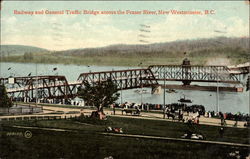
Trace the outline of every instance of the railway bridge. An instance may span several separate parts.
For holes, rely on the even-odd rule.
[[[191,82],[217,82],[222,83],[241,84],[241,78],[240,80],[241,73],[238,72],[236,73],[232,70],[226,66],[204,66],[192,65],[187,61],[184,60],[182,65],[152,65],[147,68],[135,69],[119,70],[96,72],[88,72],[80,74],[77,80],[71,82],[67,81],[66,76],[32,76],[22,77],[0,78],[0,82],[5,85],[7,89],[7,93],[15,99],[23,101],[36,101],[36,97],[40,100],[46,100],[50,99],[61,100],[65,99],[74,98],[77,96],[77,87],[82,86],[84,81],[88,81],[90,83],[100,82],[105,80],[110,79],[117,84],[119,90],[124,90],[145,87],[152,87],[154,91],[155,91],[162,81],[181,81],[183,85],[190,85]],[[246,74],[246,70],[244,68],[244,74]]]

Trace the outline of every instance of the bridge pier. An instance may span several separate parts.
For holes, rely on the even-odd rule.
[[[152,94],[161,94],[162,90],[162,87],[159,85],[152,87],[151,95]]]
[[[186,57],[183,61],[182,66],[182,79],[185,79],[181,82],[184,84],[182,85],[190,85],[191,81],[192,80],[186,80],[186,79],[190,79],[191,77],[190,72],[191,68],[190,59],[189,61]]]

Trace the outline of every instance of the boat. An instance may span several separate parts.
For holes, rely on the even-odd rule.
[[[165,91],[168,93],[177,93],[177,91],[173,89],[169,89]]]
[[[179,99],[178,101],[182,103],[191,103],[193,102],[189,99],[186,99],[185,96],[184,97]]]
[[[144,89],[145,90],[135,90],[134,92],[138,93],[139,94],[145,94],[150,93],[148,91]]]

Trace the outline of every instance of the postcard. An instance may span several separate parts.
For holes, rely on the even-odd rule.
[[[12,1],[2,0],[1,4],[0,81],[0,158],[6,159],[13,158],[82,158],[86,159],[155,158],[250,158],[249,148],[250,108],[249,88],[250,84],[249,11],[249,1],[245,0],[237,1]]]

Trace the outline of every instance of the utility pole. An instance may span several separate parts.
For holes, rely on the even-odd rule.
[[[38,67],[36,62],[36,100],[35,104],[37,108],[38,93],[38,89],[37,91],[38,87],[38,70],[37,66]]]
[[[143,44],[141,45],[145,45],[144,46],[150,43],[148,40],[148,38],[150,38],[149,34],[150,34],[151,31],[150,30],[151,26],[144,24],[140,24],[140,30],[139,28],[140,34],[138,35],[139,39],[140,37],[139,42]],[[143,102],[142,104],[143,100],[143,85],[141,80],[141,93],[140,91],[141,95],[141,104],[143,110]],[[149,109],[148,104],[147,106],[147,112]],[[142,64],[141,62],[138,66]],[[150,51],[150,47],[149,50],[147,51]]]
[[[166,77],[165,74],[166,76],[165,70],[165,66],[164,69],[164,85],[163,92],[164,90],[163,95],[163,118],[165,119],[166,112],[166,108],[165,95],[166,97],[165,84]]]
[[[2,78],[2,73],[1,75],[2,71],[2,51],[0,54],[0,78]],[[1,82],[0,80],[0,84],[3,84]],[[1,47],[1,46],[0,45],[0,47]]]
[[[217,108],[216,111],[219,112],[219,84],[218,79],[219,81],[218,77],[219,79],[218,74],[218,68],[216,69],[217,71],[216,70],[217,78],[216,76],[217,80],[217,91],[216,100],[216,104]]]
[[[250,84],[250,76],[249,74],[247,81],[248,79],[247,86],[249,93],[249,98],[248,96],[249,102],[249,115],[250,113],[250,92],[249,88]],[[250,71],[250,66],[249,68],[249,73]]]
[[[121,101],[121,105],[123,103],[122,94],[122,87],[121,89],[121,99],[120,97]]]
[[[143,86],[141,84],[141,105],[142,103],[142,98],[143,88],[142,90]]]

